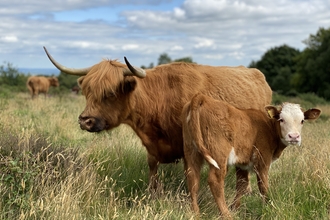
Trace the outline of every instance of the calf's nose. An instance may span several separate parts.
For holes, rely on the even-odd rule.
[[[288,137],[293,140],[298,140],[300,136],[300,134],[298,133],[290,133],[289,132]]]

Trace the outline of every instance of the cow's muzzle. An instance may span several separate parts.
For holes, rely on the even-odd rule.
[[[93,117],[84,117],[80,115],[78,120],[80,127],[82,130],[86,130],[90,132],[99,132],[106,129],[106,124],[103,120]]]

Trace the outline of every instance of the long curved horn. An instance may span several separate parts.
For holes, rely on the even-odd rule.
[[[72,75],[76,75],[81,76],[85,75],[90,71],[91,67],[79,69],[69,68],[66,67],[57,62],[48,52],[45,46],[43,47],[49,59],[54,65],[56,68],[65,73]]]
[[[124,57],[125,62],[128,68],[129,69],[124,69],[124,75],[134,75],[140,78],[145,78],[146,76],[146,72],[142,68],[134,67],[129,63],[126,57]]]

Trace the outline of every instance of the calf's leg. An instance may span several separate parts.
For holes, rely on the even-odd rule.
[[[226,168],[226,164],[222,164],[222,166],[220,166],[220,169],[215,168],[214,166],[210,166],[208,181],[210,188],[220,212],[222,217],[228,218],[232,218],[231,217],[230,213],[226,204],[224,190],[224,182],[227,170]]]
[[[203,156],[197,153],[193,154],[189,154],[185,152],[185,172],[187,180],[188,189],[190,193],[191,201],[192,205],[192,209],[197,215],[199,214],[198,199],[198,193],[200,181],[200,172],[203,162]]]
[[[267,198],[268,186],[268,174],[269,166],[257,166],[256,168],[256,172],[258,184],[258,187],[261,194],[264,202],[266,202]]]
[[[251,192],[251,188],[249,182],[249,172],[246,170],[242,170],[241,168],[237,167],[236,168],[236,195],[233,204],[231,205],[231,209],[236,210],[234,209],[238,209],[241,203],[240,202],[242,196],[247,193]]]

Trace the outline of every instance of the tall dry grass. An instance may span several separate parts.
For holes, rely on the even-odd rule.
[[[159,174],[164,186],[163,192],[155,196],[150,194],[147,188],[148,167],[146,161],[146,152],[140,141],[128,126],[121,126],[111,131],[97,134],[81,131],[76,120],[85,105],[84,97],[72,95],[31,100],[28,94],[17,94],[10,98],[0,97],[0,108],[1,112],[0,125],[0,219],[195,219],[194,215],[190,210],[190,203],[185,180],[182,163],[165,165],[161,165]],[[329,153],[330,139],[329,122],[327,118],[330,114],[330,106],[320,106],[325,116],[315,123],[305,124],[303,134],[303,145],[299,147],[290,147],[285,150],[281,158],[272,165],[270,172],[270,202],[263,205],[257,190],[255,177],[252,178],[253,194],[243,198],[242,206],[234,215],[234,219],[328,219],[330,210],[330,166]],[[203,172],[200,196],[201,219],[218,219],[218,212],[206,182],[207,172]],[[230,169],[226,182],[226,194],[228,203],[232,202],[235,192],[235,180],[234,169]]]

